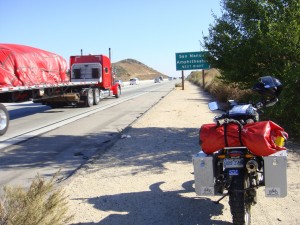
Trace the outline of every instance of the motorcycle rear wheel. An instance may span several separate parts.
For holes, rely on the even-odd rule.
[[[251,223],[251,203],[249,195],[250,194],[246,191],[242,191],[245,189],[250,187],[250,181],[249,177],[246,173],[245,175],[233,176],[231,184],[229,190],[229,203],[233,221],[233,224],[238,225],[250,225]]]

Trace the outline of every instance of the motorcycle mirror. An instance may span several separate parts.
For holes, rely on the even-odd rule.
[[[276,99],[271,100],[264,105],[267,107],[269,107],[274,105],[278,102],[278,98],[274,98]]]
[[[216,102],[210,102],[208,105],[208,106],[211,111],[218,110],[219,108],[218,103]]]

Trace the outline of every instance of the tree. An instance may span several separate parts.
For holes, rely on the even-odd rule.
[[[298,111],[300,107],[300,0],[222,0],[221,4],[223,8],[222,14],[219,18],[215,16],[215,23],[209,27],[209,35],[204,37],[203,47],[207,49],[209,53],[207,59],[213,68],[218,68],[221,72],[221,78],[226,82],[239,84],[240,87],[249,87],[261,76],[270,75],[279,78],[283,83],[285,87],[278,105],[269,111],[269,116],[282,122],[296,135],[300,136],[300,112]]]
[[[208,36],[204,37],[204,46],[209,52],[208,60],[212,66],[221,70],[223,80],[230,82],[238,82],[242,84],[248,84],[252,82],[262,75],[273,75],[279,78],[286,76],[288,71],[293,68],[299,66],[300,60],[300,0],[222,0],[223,10],[221,18],[215,17],[215,24],[210,26]]]

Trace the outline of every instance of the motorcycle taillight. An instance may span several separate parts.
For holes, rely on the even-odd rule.
[[[226,147],[224,148],[225,152],[227,158],[240,158],[245,157],[245,156],[248,152],[248,151],[246,147]]]
[[[243,155],[240,153],[230,153],[229,156],[231,158],[239,158]]]
[[[228,157],[231,158],[239,158],[243,156],[244,155],[242,151],[228,151],[227,154]]]

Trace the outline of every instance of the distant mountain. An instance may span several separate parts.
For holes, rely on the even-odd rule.
[[[132,78],[138,78],[141,80],[148,80],[153,79],[157,77],[162,76],[167,79],[167,76],[157,71],[134,59],[126,59],[115,63],[112,63],[112,67],[113,67],[116,73],[116,79],[120,79],[124,81],[128,81]]]

